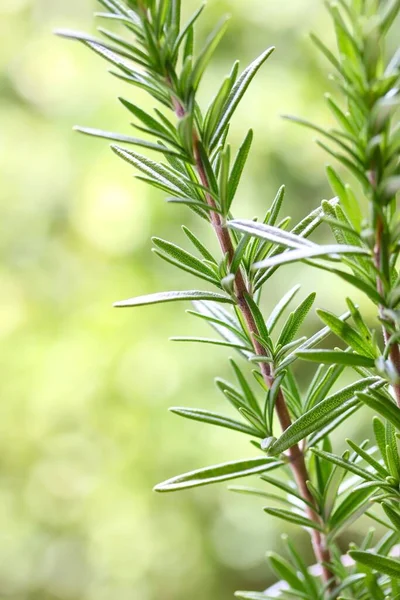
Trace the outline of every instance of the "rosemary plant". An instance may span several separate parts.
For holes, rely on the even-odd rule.
[[[400,434],[400,277],[396,265],[400,249],[400,225],[395,202],[400,185],[400,126],[396,117],[399,104],[400,51],[387,57],[385,40],[400,11],[400,0],[339,0],[326,3],[336,33],[338,50],[335,55],[316,35],[311,38],[330,63],[338,97],[325,96],[337,125],[328,129],[299,118],[289,118],[318,132],[322,140],[317,143],[341,166],[341,176],[332,165],[326,170],[335,198],[324,202],[289,231],[287,219],[279,220],[285,191],[281,187],[262,221],[234,219],[232,210],[254,135],[249,131],[235,156],[228,142],[230,122],[251,81],[274,50],[270,47],[241,72],[236,61],[205,111],[198,103],[198,89],[214,51],[227,29],[227,20],[221,20],[200,50],[194,51],[194,36],[202,5],[187,23],[181,26],[181,0],[100,0],[106,12],[96,14],[102,21],[125,27],[126,37],[99,26],[100,38],[61,30],[59,35],[79,40],[111,64],[111,74],[147,92],[158,105],[151,113],[130,100],[120,99],[134,121],[139,138],[95,129],[77,128],[82,133],[112,140],[114,153],[135,167],[140,179],[166,193],[170,203],[186,206],[214,230],[221,250],[217,257],[184,225],[189,250],[164,239],[153,238],[155,253],[162,259],[202,280],[198,290],[164,291],[115,303],[118,308],[179,301],[193,302],[192,314],[208,323],[217,332],[217,339],[174,338],[182,342],[204,342],[232,348],[238,353],[238,361],[230,361],[236,384],[217,378],[217,387],[238,414],[236,419],[197,408],[172,408],[177,415],[239,432],[251,438],[259,456],[201,469],[169,479],[154,488],[160,492],[169,492],[259,474],[261,488],[232,487],[234,491],[271,497],[271,489],[278,489],[285,508],[265,507],[267,513],[306,529],[310,534],[316,565],[309,569],[289,538],[286,558],[270,554],[271,565],[280,581],[273,592],[237,592],[237,597],[259,600],[278,596],[285,599],[400,599],[400,562],[394,557],[400,534],[400,458],[396,441]],[[310,292],[286,318],[285,312],[299,290],[297,286],[287,292],[267,317],[260,311],[260,292],[281,267],[299,260],[316,269],[327,270],[368,296],[375,305],[383,333],[371,330],[354,302],[347,297],[348,312],[340,316],[318,309],[323,327],[309,338],[297,335],[314,302],[315,294]],[[377,414],[373,421],[375,444],[347,442],[349,448],[341,457],[334,454],[329,435],[366,404]],[[370,530],[359,547],[340,548],[340,533],[364,513],[387,531],[379,541]],[[297,359],[316,362],[316,372],[304,394],[300,390],[291,366]],[[308,239],[322,222],[329,225],[333,239],[322,246]],[[239,362],[252,362],[256,389],[249,382]],[[325,339],[333,333],[342,347],[320,348]],[[353,372],[354,382],[344,387],[339,383],[345,370]],[[155,154],[153,159],[127,147],[141,147]],[[369,211],[364,215],[364,199],[368,199]]]

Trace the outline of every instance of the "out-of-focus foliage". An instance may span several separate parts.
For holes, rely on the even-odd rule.
[[[131,600],[229,598],[235,589],[260,588],[271,580],[264,561],[265,548],[280,545],[277,527],[253,500],[229,494],[224,486],[168,497],[153,495],[151,487],[167,475],[241,456],[250,449],[233,435],[182,421],[165,412],[169,405],[204,406],[214,410],[222,401],[212,382],[228,354],[220,349],[204,351],[168,344],[167,337],[180,329],[194,335],[204,329],[186,318],[181,305],[133,311],[113,311],[113,300],[166,288],[186,288],[188,280],[150,254],[149,231],[165,238],[181,217],[191,226],[191,213],[163,204],[163,197],[129,176],[129,170],[108,151],[106,144],[78,136],[71,131],[72,125],[100,126],[128,133],[125,113],[114,98],[120,94],[143,103],[144,97],[115,80],[112,89],[102,62],[79,46],[52,37],[55,25],[92,31],[93,0],[0,0],[0,166],[2,213],[0,224],[2,309],[0,315],[1,390],[0,419],[0,597],[16,600]],[[321,2],[294,0],[284,5],[279,0],[212,0],[202,18],[204,35],[227,10],[234,18],[200,91],[205,103],[233,58],[240,57],[243,66],[269,44],[277,45],[277,52],[259,76],[236,116],[232,137],[238,144],[249,127],[256,126],[252,157],[239,192],[244,218],[265,211],[281,182],[287,184],[287,210],[296,220],[330,194],[323,170],[325,158],[307,133],[278,118],[280,113],[302,114],[320,122],[329,120],[321,101],[326,66],[315,53],[305,34],[310,30],[326,32],[326,18]],[[288,286],[294,272],[297,281],[312,278],[318,293],[317,304],[341,312],[336,300],[343,295],[337,281],[298,266],[285,269],[287,280],[276,281],[265,301],[270,306]],[[197,7],[197,0],[186,0],[187,13]],[[312,369],[302,363],[305,381]]]

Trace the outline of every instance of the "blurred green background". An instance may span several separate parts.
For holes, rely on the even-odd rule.
[[[195,281],[160,262],[150,251],[152,234],[182,242],[181,222],[187,223],[213,245],[210,233],[185,210],[165,205],[163,197],[132,177],[131,169],[109,151],[107,143],[73,134],[72,125],[79,124],[129,133],[129,116],[115,98],[121,95],[146,106],[147,98],[106,74],[107,65],[82,46],[52,36],[53,27],[65,27],[94,31],[93,0],[0,0],[0,90],[1,304],[0,503],[0,598],[16,600],[172,600],[229,599],[235,589],[264,589],[273,579],[265,560],[265,550],[280,548],[280,524],[265,517],[261,501],[230,494],[223,485],[172,495],[155,495],[151,486],[172,475],[201,466],[253,455],[255,450],[237,434],[184,421],[166,412],[171,404],[227,410],[212,381],[216,375],[230,376],[225,350],[174,345],[167,340],[170,335],[208,334],[206,327],[186,315],[182,304],[132,311],[113,311],[112,301],[164,289],[191,289]],[[242,66],[272,43],[278,48],[261,72],[234,119],[231,140],[236,146],[250,126],[257,131],[252,156],[234,208],[236,216],[249,217],[265,212],[280,184],[287,184],[286,211],[297,220],[330,194],[324,175],[326,158],[307,132],[279,118],[281,113],[294,113],[325,123],[329,121],[321,96],[328,89],[326,63],[316,55],[306,34],[318,29],[329,44],[331,27],[320,0],[210,0],[198,30],[201,39],[225,11],[233,15],[231,26],[200,91],[205,105],[234,59],[240,58]],[[317,305],[343,311],[343,288],[336,280],[297,266],[285,268],[265,294],[265,311],[294,283],[312,284],[318,293]],[[312,372],[303,365],[296,370],[305,384]],[[185,14],[197,8],[198,0],[184,0]],[[347,426],[362,433],[363,420],[358,418]],[[304,555],[310,551],[306,535],[299,540]],[[310,331],[318,325],[315,316],[307,322]]]

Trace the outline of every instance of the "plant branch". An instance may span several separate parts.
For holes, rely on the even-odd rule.
[[[307,516],[313,522],[319,525],[324,525],[318,512],[315,500],[309,490],[306,482],[310,480],[303,452],[297,443],[288,450],[289,464],[302,497],[307,502],[306,507]],[[255,353],[259,356],[265,356],[266,350],[257,339],[260,334],[248,303],[245,296],[251,296],[240,267],[235,274],[235,295],[237,303],[248,328],[252,341]],[[331,563],[331,555],[324,535],[314,528],[311,533],[313,549],[316,559],[321,565],[323,581],[328,585],[328,589],[333,589],[335,582],[335,576],[326,564]],[[230,233],[219,213],[211,211],[211,221],[222,251],[228,258],[228,263],[231,264],[234,256],[234,249]],[[282,431],[286,430],[292,422],[282,389],[280,389],[277,396],[276,405],[276,410]],[[194,131],[194,152],[197,169],[201,183],[206,188],[209,184],[198,147],[197,133]],[[274,382],[274,376],[271,367],[268,363],[263,362],[260,367],[265,382],[270,389]],[[206,194],[206,201],[210,207],[215,208],[215,202],[210,194]],[[177,112],[177,116],[182,115],[182,106]]]
[[[396,213],[396,195],[400,188],[398,155],[400,147],[398,124],[393,118],[399,105],[400,58],[398,54],[386,65],[383,41],[400,12],[400,0],[374,1],[327,0],[326,5],[334,21],[339,51],[338,60],[317,36],[312,39],[337,71],[334,79],[344,94],[347,107],[343,110],[328,94],[327,103],[340,128],[327,130],[303,120],[296,121],[317,131],[340,148],[340,152],[318,143],[359,180],[372,208],[369,219],[365,221],[354,193],[329,164],[326,172],[338,201],[323,202],[291,231],[286,230],[287,219],[277,223],[284,194],[281,187],[262,223],[231,221],[230,209],[247,161],[254,133],[249,130],[231,166],[231,149],[227,139],[231,118],[256,73],[274,49],[267,49],[240,73],[236,61],[204,114],[196,103],[196,93],[211,58],[226,29],[226,19],[213,29],[200,52],[194,52],[195,24],[202,7],[181,27],[182,0],[99,0],[109,12],[100,16],[121,20],[136,37],[132,42],[99,27],[104,39],[62,30],[59,35],[79,40],[118,68],[113,74],[137,86],[174,113],[179,123],[155,109],[156,117],[127,100],[119,99],[135,118],[134,128],[156,138],[158,143],[99,129],[77,128],[83,133],[161,152],[167,162],[160,162],[116,145],[113,151],[140,171],[142,180],[171,194],[171,201],[185,204],[211,224],[223,255],[218,261],[197,236],[184,226],[184,231],[196,250],[196,255],[167,240],[154,238],[155,252],[166,261],[226,291],[224,295],[198,290],[160,292],[119,302],[115,306],[133,306],[181,300],[213,300],[234,305],[235,321],[228,312],[200,302],[198,315],[211,323],[219,332],[224,341],[199,338],[178,338],[243,348],[259,364],[255,379],[268,391],[264,413],[239,366],[233,363],[240,389],[220,379],[217,386],[252,426],[206,410],[177,408],[172,411],[186,417],[229,428],[262,439],[273,434],[274,410],[283,433],[263,456],[192,471],[159,484],[156,491],[172,491],[260,473],[263,479],[286,493],[294,512],[267,507],[266,512],[308,528],[318,569],[308,569],[288,540],[292,566],[272,555],[269,560],[291,597],[335,598],[343,592],[358,597],[399,597],[400,564],[386,555],[397,539],[386,536],[371,558],[373,535],[368,533],[359,549],[349,553],[357,563],[389,577],[354,578],[354,573],[364,573],[364,568],[342,572],[333,539],[363,512],[386,527],[387,523],[368,510],[371,501],[379,503],[396,531],[400,528],[398,508],[400,458],[396,442],[396,431],[400,430],[400,313],[399,309],[400,279],[396,266],[400,244],[400,228]],[[331,269],[374,301],[382,323],[385,348],[383,354],[357,306],[347,298],[349,311],[340,317],[323,310],[316,311],[326,326],[312,337],[294,339],[316,296],[311,292],[287,318],[275,342],[270,335],[298,289],[297,285],[278,302],[266,324],[260,312],[258,291],[276,267],[298,259],[312,264],[310,257],[338,258],[353,272]],[[330,433],[363,402],[388,420],[386,427],[379,418],[374,420],[374,432],[381,459],[349,439],[347,444],[364,463],[356,465],[348,452],[339,457],[329,452]],[[284,368],[298,357],[320,363],[303,401],[295,378]],[[338,244],[315,247],[306,239],[325,216]],[[355,367],[364,377],[334,393],[329,393],[346,365]],[[315,349],[329,330],[346,343],[346,351]],[[267,475],[265,471],[287,465],[291,471],[290,485]],[[357,476],[356,483],[350,479],[344,494],[337,492],[345,475]],[[242,488],[242,492],[278,499],[268,491]],[[307,439],[315,458],[315,467],[306,455]],[[296,499],[304,502],[304,514],[296,514]],[[395,405],[384,383],[392,386]],[[321,577],[320,581],[309,579],[309,573]],[[250,597],[248,592],[238,592],[239,597]],[[260,269],[253,278],[250,269]],[[234,230],[244,234],[240,240]]]
[[[381,273],[385,273],[385,268],[384,261],[386,254],[384,250],[385,226],[383,218],[381,214],[378,214],[376,220],[376,233],[374,253],[374,263],[377,269]],[[398,379],[400,380],[400,350],[399,345],[395,340],[394,344],[390,342],[390,333],[385,325],[383,325],[383,336],[386,347],[390,343],[389,353],[388,353]],[[392,385],[393,392],[398,406],[400,409],[400,383],[396,380]],[[377,275],[377,289],[379,294],[384,298],[384,285],[381,277]],[[379,310],[383,323],[386,319],[383,313],[383,307],[379,306]]]

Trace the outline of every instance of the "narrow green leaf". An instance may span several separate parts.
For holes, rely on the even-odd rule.
[[[383,14],[382,12],[380,26],[383,35],[387,33],[398,15],[400,11],[400,0],[389,0],[384,7]]]
[[[266,492],[257,488],[251,488],[246,486],[242,486],[236,485],[237,486],[230,485],[232,486],[228,486],[228,490],[240,494],[254,496],[266,498],[270,500],[273,500],[277,502],[283,503],[287,505],[290,504],[286,499],[279,495]]]
[[[279,189],[275,197],[270,209],[269,213],[269,217],[267,221],[265,221],[269,226],[274,226],[276,222],[280,212],[285,195],[286,188],[283,184]]]
[[[194,210],[203,212],[202,217],[206,213],[214,212],[222,215],[222,211],[216,207],[212,206],[200,201],[189,198],[183,197],[170,197],[165,200],[170,204],[184,205]],[[171,193],[175,191],[167,187],[161,185],[159,188]],[[154,184],[152,180],[147,178],[138,177],[138,179]],[[210,218],[207,216],[204,217],[208,220]]]
[[[170,341],[179,342],[191,342],[214,345],[227,347],[234,348],[240,350],[251,351],[250,345],[246,345],[242,342],[230,342],[217,339],[205,338],[190,336],[175,336],[170,338]]]
[[[217,194],[218,194],[218,183],[212,166],[208,157],[208,155],[202,143],[198,141],[197,146],[201,161],[202,167],[205,172],[209,188]]]
[[[290,352],[299,347],[306,341],[307,341],[307,336],[303,336],[301,337],[296,339],[286,344],[281,347],[278,346],[279,350],[276,352],[275,357],[275,362],[278,363]]]
[[[296,571],[290,563],[277,554],[273,552],[268,552],[268,559],[273,569],[277,575],[279,579],[286,581],[293,589],[303,591],[303,592],[307,591],[305,587],[304,583],[299,577]]]
[[[317,140],[317,144],[329,154],[342,164],[359,180],[362,185],[368,185],[368,180],[361,166],[357,162],[357,164],[343,155],[331,149],[330,147],[319,140]]]
[[[332,53],[315,34],[310,34],[311,39],[318,48],[325,56],[328,60],[339,72],[340,73],[342,73],[342,69],[340,64],[339,62]]]
[[[343,128],[346,131],[352,136],[356,137],[358,134],[357,130],[354,127],[349,119],[331,98],[330,94],[326,94],[325,97],[328,105],[334,116],[338,122]]]
[[[286,492],[287,495],[295,497],[302,502],[312,507],[312,504],[302,497],[298,491],[297,487],[291,487],[291,485],[282,480],[279,480],[268,475],[261,475],[261,479],[283,491]]]
[[[166,139],[176,138],[175,129],[173,132],[171,129],[167,128],[153,117],[139,107],[135,105],[129,101],[119,96],[119,100],[126,109],[143,123],[149,131],[157,135]]]
[[[351,145],[349,145],[343,141],[343,135],[341,131],[339,132],[333,129],[327,130],[309,121],[288,115],[284,115],[284,118],[289,120],[295,123],[306,127],[319,133],[337,145],[359,163],[360,158],[356,151],[352,147],[353,141],[354,140],[350,139]],[[345,202],[343,203],[344,207],[348,202],[345,198]],[[347,89],[346,88],[346,93],[350,94]],[[335,192],[339,197],[342,202],[341,197]],[[340,82],[338,85],[340,86]]]
[[[317,598],[319,594],[319,587],[317,582],[310,572],[303,558],[300,554],[296,549],[292,541],[287,534],[282,535],[282,539],[286,546],[289,554],[293,563],[297,568],[300,573],[302,574],[307,585],[310,597],[314,597]]]
[[[267,321],[267,330],[271,333],[275,327],[280,317],[291,301],[300,289],[301,285],[296,285],[290,290],[286,293],[274,308],[270,315],[269,319]]]
[[[375,363],[373,359],[359,354],[340,351],[320,350],[301,350],[295,352],[296,356],[302,359],[325,364],[340,364],[348,366],[374,367]]]
[[[305,404],[307,409],[311,408],[325,398],[334,384],[342,373],[344,368],[343,366],[333,365],[326,369],[324,365],[320,365],[307,391],[306,400]]]
[[[345,410],[340,412],[340,411],[334,415],[332,420],[324,427],[319,431],[311,435],[308,442],[308,447],[314,446],[318,444],[323,441],[338,427],[348,419],[356,412],[361,408],[361,404],[357,404]]]
[[[303,238],[285,230],[262,223],[246,220],[233,220],[228,222],[228,226],[231,228],[264,240],[291,248],[302,249],[305,247],[315,249],[317,245]]]
[[[253,130],[249,130],[242,144],[239,149],[234,163],[232,169],[229,179],[228,186],[228,211],[236,194],[250,150],[253,139]]]
[[[183,154],[169,148],[164,145],[155,143],[125,135],[112,132],[109,132],[92,128],[87,128],[76,126],[75,125],[74,130],[88,136],[101,138],[137,146],[160,152],[166,155],[169,154],[180,158],[184,160],[188,160]]]
[[[268,329],[265,322],[264,318],[259,307],[250,294],[246,293],[245,296],[246,301],[249,307],[257,327],[257,330],[261,338],[268,342],[269,347],[271,343]]]
[[[387,502],[383,502],[382,507],[385,512],[387,516],[393,524],[397,531],[400,532],[400,515],[399,511],[394,509],[392,505]]]
[[[146,53],[139,49],[137,45],[138,44],[134,45],[121,36],[117,34],[102,27],[97,27],[98,31],[103,35],[110,40],[114,42],[119,46],[128,50],[131,54],[135,56],[135,62],[140,65],[149,68],[149,62]]]
[[[233,83],[230,74],[223,81],[222,85],[213,99],[207,111],[203,127],[203,139],[206,146],[208,145],[211,135],[217,124],[221,114],[221,112],[228,96],[232,88]]]
[[[206,410],[178,407],[171,407],[169,410],[173,413],[189,419],[238,431],[253,436],[262,438],[263,434],[258,430],[246,424]]]
[[[179,31],[181,15],[181,0],[172,0],[171,5],[171,23],[173,28],[177,31]]]
[[[187,310],[186,313],[192,315],[206,321],[213,327],[217,330],[220,331],[221,328],[226,329],[233,333],[237,342],[239,338],[245,342],[249,342],[248,341],[247,337],[238,329],[236,325],[231,325],[231,323],[221,319],[205,314],[197,312],[191,310]],[[233,341],[231,339],[226,341]]]
[[[242,238],[236,248],[234,254],[230,267],[231,274],[236,274],[241,266],[247,248],[250,242],[250,236],[246,235],[243,235]]]
[[[256,414],[260,416],[262,415],[261,410],[256,397],[246,379],[246,378],[237,364],[233,359],[230,359],[230,363],[234,371],[239,384],[245,398],[246,398],[247,404]]]
[[[178,246],[177,245],[157,237],[153,237],[152,240],[155,246],[159,249],[172,257],[172,258],[193,270],[206,275],[208,280],[215,283],[219,283],[215,275],[214,271],[198,258]]]
[[[217,264],[215,259],[212,255],[207,249],[200,241],[196,235],[187,227],[184,225],[182,225],[182,229],[185,234],[192,243],[207,261]]]
[[[222,211],[225,217],[229,214],[230,206],[230,201],[228,195],[229,184],[228,177],[229,179],[230,161],[230,147],[228,144],[225,149],[220,153],[219,170],[219,189],[220,203]]]
[[[231,313],[225,310],[219,303],[195,301],[193,303],[194,307],[203,317],[212,319],[210,323],[214,330],[215,329],[222,338],[235,345],[233,347],[238,348],[242,344],[251,346],[251,342],[241,329],[241,326]],[[242,354],[247,360],[253,351],[241,350]],[[218,325],[217,320],[223,321],[229,325],[228,329],[224,326]],[[238,329],[238,332],[233,331]]]
[[[263,440],[268,434],[260,416],[251,408],[245,406],[238,409],[241,415],[252,425],[259,430],[263,432]],[[261,443],[259,446],[259,442],[255,442],[257,448],[261,448]]]
[[[373,482],[375,483],[378,478],[367,471],[355,465],[350,461],[339,457],[331,453],[320,450],[316,448],[311,448],[312,452],[321,458],[326,460],[342,468],[346,471],[350,472],[359,477],[363,480]]]
[[[379,418],[375,416],[373,419],[373,428],[376,441],[378,448],[387,466],[386,447],[386,435],[385,426]]]
[[[133,165],[147,176],[158,182],[173,193],[180,195],[190,195],[190,188],[187,182],[176,176],[164,165],[155,162],[142,155],[129,151],[117,146],[110,146],[115,153],[126,161]]]
[[[329,259],[336,258],[335,255],[368,255],[368,251],[360,247],[343,245],[319,245],[313,244],[312,246],[304,247],[295,250],[291,250],[266,259],[254,264],[252,269],[265,269],[267,268],[314,258],[320,257],[324,257]]]
[[[358,396],[361,401],[375,411],[384,417],[396,427],[396,429],[400,431],[400,409],[392,401],[387,398],[380,396],[378,397],[360,393]]]
[[[232,300],[228,297],[217,293],[194,290],[188,291],[178,291],[162,292],[133,298],[115,303],[114,306],[118,308],[123,307],[131,307],[154,304],[166,302],[183,301],[190,301],[197,300],[219,302],[228,303],[232,303]]]
[[[356,352],[363,355],[367,355],[372,358],[375,358],[375,352],[370,343],[365,341],[363,337],[352,327],[348,323],[343,321],[330,312],[322,309],[317,309],[317,313],[320,318],[331,330],[334,333]]]
[[[314,347],[324,340],[328,337],[330,333],[330,328],[326,327],[317,332],[309,338],[305,343],[301,345],[299,349],[295,352],[286,357],[282,363],[279,368],[284,368],[289,365],[297,359],[297,353],[299,352],[306,351]],[[348,311],[348,312],[343,314],[340,318],[344,320],[349,318],[352,314]]]
[[[212,136],[210,144],[211,148],[214,148],[224,133],[237,107],[257,72],[262,65],[272,53],[275,47],[271,47],[263,53],[245,69],[235,84],[227,100],[220,120]]]
[[[323,221],[324,214],[321,207],[319,207],[311,212],[294,227],[291,231],[292,234],[298,235],[304,238],[308,238],[311,234]],[[264,273],[260,272],[256,274],[255,290],[260,289],[264,284],[278,268],[279,264],[267,269]],[[276,250],[271,253],[271,258],[276,254],[280,254],[280,247],[278,245]],[[336,199],[329,201],[333,204],[337,203]]]
[[[358,202],[353,202],[349,196],[345,185],[334,168],[329,165],[327,167],[327,173],[330,184],[334,192],[338,197],[345,211],[357,232],[361,231],[361,224],[363,218],[360,207]]]
[[[371,331],[368,326],[365,322],[357,306],[353,302],[350,298],[346,298],[346,303],[351,313],[352,318],[358,330],[361,334],[366,340],[372,340],[372,335]]]
[[[387,477],[389,474],[386,469],[367,452],[362,448],[349,439],[345,440],[349,446],[362,458],[371,466],[383,477]]]
[[[197,20],[201,14],[205,7],[205,2],[199,8],[192,16],[186,24],[182,29],[175,43],[172,54],[175,59],[181,45],[191,30],[194,24]]]
[[[245,460],[230,462],[200,469],[172,478],[154,487],[155,491],[162,492],[167,492],[201,486],[228,480],[244,477],[263,472],[275,461],[264,456]]]
[[[356,550],[348,552],[351,558],[362,565],[394,578],[400,578],[400,561],[371,552],[355,551]]]
[[[205,70],[211,58],[227,29],[229,19],[226,16],[217,26],[207,39],[204,48],[195,63],[190,78],[190,87],[196,90],[201,80]]]
[[[84,43],[96,53],[119,69],[125,74],[131,77],[135,81],[140,81],[137,77],[133,66],[131,62],[128,62],[126,54],[119,49],[113,49],[107,44],[97,41],[99,40],[88,41],[81,39]],[[69,37],[72,39],[73,35],[65,35],[65,31],[63,37]],[[60,35],[59,31],[57,35]]]
[[[283,346],[288,344],[292,341],[311,309],[315,300],[316,293],[311,293],[289,316],[284,326],[278,339],[277,344]]]
[[[356,382],[329,396],[300,417],[289,426],[272,446],[269,450],[270,454],[280,454],[300,441],[312,433],[320,429],[345,410],[358,403],[356,395],[357,392],[379,381],[377,377],[370,377]]]
[[[268,515],[274,516],[286,521],[303,527],[315,529],[322,532],[323,530],[321,526],[317,523],[305,517],[294,512],[281,509],[271,508],[267,507],[263,509]]]
[[[101,52],[106,59],[109,55],[109,60],[115,64],[119,61],[121,65],[124,65],[126,70],[131,71],[128,67],[128,63],[123,62],[121,56],[140,63],[141,61],[137,61],[135,54],[131,51],[127,51],[120,47],[105,43],[102,39],[93,37],[85,33],[63,29],[59,29],[54,32],[57,35],[64,38],[79,41],[96,51],[96,49],[101,49]]]

